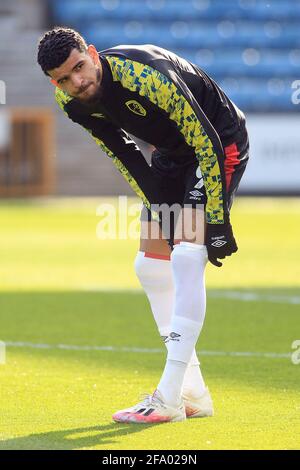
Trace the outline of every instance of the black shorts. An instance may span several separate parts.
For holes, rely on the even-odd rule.
[[[170,206],[174,204],[196,208],[196,206],[201,205],[205,207],[207,201],[207,197],[201,172],[197,158],[191,159],[189,163],[179,166],[166,157],[161,155],[156,149],[152,154],[151,165],[151,170],[158,184],[165,203]],[[246,128],[237,134],[232,142],[223,147],[225,160],[225,170],[227,191],[228,205],[229,209],[231,208],[234,196],[237,190],[249,158],[249,143]],[[141,214],[141,221],[151,221],[152,219],[150,211],[144,205]]]

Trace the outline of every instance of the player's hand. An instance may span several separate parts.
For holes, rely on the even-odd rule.
[[[218,267],[222,267],[222,263],[217,259],[223,259],[227,256],[230,256],[238,250],[237,244],[233,235],[232,228],[231,224],[229,222],[224,224],[207,224],[206,237],[206,243],[208,254],[208,258],[211,263]]]

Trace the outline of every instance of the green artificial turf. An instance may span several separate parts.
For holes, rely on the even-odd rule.
[[[25,201],[5,201],[0,204],[0,339],[6,343],[6,363],[0,366],[0,449],[300,449],[300,366],[291,362],[292,342],[300,337],[300,201],[296,199],[237,199],[232,212],[232,219],[239,248],[239,253],[225,260],[223,268],[218,269],[210,265],[207,270],[208,303],[205,324],[197,345],[203,373],[214,400],[215,417],[153,426],[115,424],[110,417],[116,410],[135,404],[141,393],[154,391],[164,366],[165,354],[146,299],[139,286],[132,267],[139,240],[99,240],[96,236],[96,228],[99,221],[96,210],[102,199],[41,199]]]

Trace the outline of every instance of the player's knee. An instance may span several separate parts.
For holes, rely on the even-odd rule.
[[[151,287],[160,290],[170,287],[173,283],[171,266],[170,260],[166,259],[161,259],[153,258],[145,256],[145,252],[139,251],[136,256],[134,264],[135,271],[138,278],[143,288]]]

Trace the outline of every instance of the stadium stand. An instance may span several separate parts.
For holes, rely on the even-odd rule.
[[[53,156],[55,168],[55,186],[52,193],[58,195],[93,195],[134,194],[125,180],[111,162],[80,126],[76,126],[68,119],[57,105],[54,98],[54,90],[36,63],[37,43],[40,37],[49,26],[49,20],[45,10],[45,0],[27,0],[23,2],[16,0],[0,0],[0,85],[4,83],[6,87],[6,104],[0,104],[0,113],[15,108],[47,107],[53,112],[55,123],[55,137],[54,146],[57,150]],[[10,170],[2,168],[2,173]]]
[[[154,43],[169,48],[201,66],[221,84],[231,97],[246,112],[249,123],[264,122],[269,133],[271,116],[289,126],[294,112],[294,124],[300,107],[292,104],[292,81],[300,79],[300,0],[93,0],[25,0],[0,0],[0,85],[6,89],[6,105],[0,100],[0,113],[17,108],[47,107],[53,114],[55,126],[54,148],[55,184],[52,193],[58,195],[100,195],[133,194],[125,180],[84,130],[67,119],[55,102],[53,90],[36,63],[37,42],[46,29],[58,24],[78,28],[81,33],[100,50],[121,43]],[[281,155],[284,143],[280,136],[277,143],[268,147],[269,154]],[[298,160],[298,146],[296,138],[286,146],[291,150],[287,158]],[[138,143],[146,158],[150,157],[150,147],[139,141]],[[252,162],[256,159],[254,138],[252,144]],[[6,179],[9,169],[5,164],[2,173]]]
[[[94,43],[99,50],[119,44],[132,44],[153,43],[169,49],[198,65],[219,82],[232,98],[246,111],[264,112],[281,111],[296,111],[290,100],[291,82],[298,78],[300,67],[300,0],[226,0],[133,0],[52,0],[49,4],[53,24],[60,25],[66,24],[79,30],[90,43]]]

